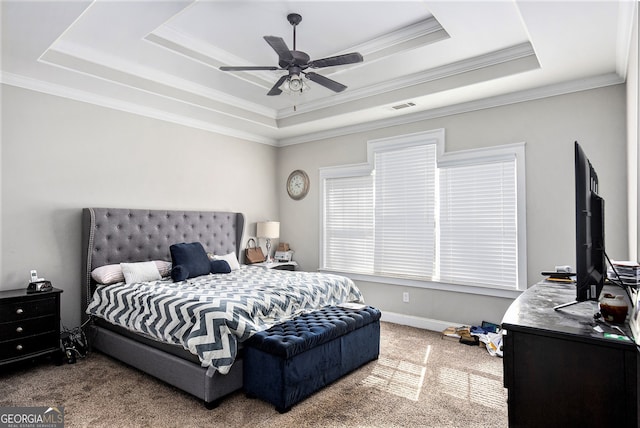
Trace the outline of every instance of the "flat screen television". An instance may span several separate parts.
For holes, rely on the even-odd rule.
[[[604,200],[598,194],[598,175],[579,144],[575,141],[575,207],[576,229],[576,300],[556,307],[556,309],[580,302],[592,300],[597,301],[603,288],[606,275],[606,269],[604,211]]]

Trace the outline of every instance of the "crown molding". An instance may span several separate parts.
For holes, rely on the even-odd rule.
[[[616,39],[616,72],[620,75],[626,78],[628,67],[629,54],[632,38],[633,21],[637,15],[638,3],[637,1],[629,1],[625,2],[620,2],[619,6],[618,15],[617,38]]]
[[[128,102],[52,83],[26,77],[2,71],[0,75],[0,83],[74,100],[147,117],[220,134],[241,139],[269,145],[277,146],[277,140],[260,135],[246,132],[187,117],[183,115],[174,114]]]
[[[539,99],[624,83],[624,78],[614,73],[537,88],[458,104],[450,106],[422,111],[391,118],[362,123],[283,139],[275,139],[186,117],[95,94],[2,71],[0,75],[0,83],[44,93],[152,118],[267,145],[281,147],[369,131],[442,117]]]
[[[445,78],[456,75],[520,59],[528,56],[536,55],[529,41],[521,44],[449,64],[398,78],[379,84],[347,91],[328,97],[296,106],[296,112],[292,112],[288,109],[282,109],[277,112],[277,120],[334,106],[338,104],[359,100],[384,93]]]
[[[431,119],[524,102],[608,86],[624,83],[625,79],[615,73],[603,75],[551,85],[463,103],[454,105],[407,114],[401,116],[332,129],[288,138],[280,139],[277,145],[281,147],[348,135],[352,134],[423,121]]]
[[[254,113],[275,120],[275,110],[259,105],[214,89],[197,84],[185,79],[147,67],[101,52],[68,42],[58,42],[55,48],[48,49],[37,61],[83,73],[83,71],[75,66],[64,64],[65,57],[84,61],[92,66],[99,67],[110,70],[118,70],[134,77],[201,96],[217,102]],[[118,84],[126,84],[126,82],[110,79],[103,76],[95,76],[103,79],[110,80]],[[219,111],[226,113],[223,108]],[[84,72],[89,76],[93,74]]]
[[[449,35],[435,18],[432,16],[428,18],[406,26],[402,28],[350,47],[338,53],[339,54],[353,51],[357,51],[363,54],[363,56],[373,56],[377,58],[376,53],[390,49],[395,48],[412,40],[440,32],[441,36],[438,40],[445,38],[449,38]],[[391,54],[397,53],[399,50],[394,50]],[[384,56],[391,56],[389,54]]]
[[[148,42],[190,59],[203,64],[220,72],[219,67],[225,65],[257,65],[248,62],[244,59],[183,33],[178,30],[167,27],[162,27],[147,35],[144,39]],[[273,73],[266,71],[255,71],[253,72],[238,72],[234,76],[257,86],[263,89],[270,89],[273,84]]]

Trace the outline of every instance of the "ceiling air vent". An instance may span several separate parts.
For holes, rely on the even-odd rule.
[[[406,102],[408,103],[404,103],[392,106],[391,108],[394,110],[401,110],[407,108],[416,106],[415,105],[415,103],[411,102]]]

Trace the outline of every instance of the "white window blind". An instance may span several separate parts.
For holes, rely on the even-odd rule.
[[[440,197],[439,224],[439,281],[458,284],[513,287],[518,283],[516,159],[464,166],[447,167],[439,169]]]
[[[375,191],[375,246],[374,269],[376,274],[407,277],[430,278],[434,275],[436,188],[436,144],[424,144],[400,149],[376,152],[374,159],[375,171],[374,175]]]
[[[357,273],[373,273],[373,265],[374,231],[373,186],[373,180],[370,174],[366,176],[334,178],[326,179],[324,186],[324,256],[323,265],[327,268]]]
[[[354,278],[375,282],[506,296],[512,291],[523,290],[526,286],[525,150],[522,143],[444,153],[444,129],[368,141],[368,163],[323,168],[320,172],[323,190],[320,269],[354,274]]]

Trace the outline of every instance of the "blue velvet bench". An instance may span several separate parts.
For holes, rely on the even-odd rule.
[[[306,313],[261,332],[257,333],[245,342],[243,367],[244,389],[248,397],[256,397],[273,404],[280,413],[288,411],[291,407],[332,382],[368,362],[378,358],[380,346],[380,310],[366,305],[363,309],[352,309],[330,306],[313,312]]]

